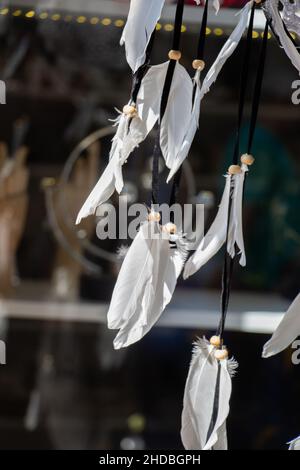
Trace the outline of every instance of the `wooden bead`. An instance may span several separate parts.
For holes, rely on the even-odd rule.
[[[195,59],[192,63],[193,68],[196,70],[198,70],[202,71],[205,67],[205,62],[203,60]]]
[[[214,355],[217,360],[224,360],[228,358],[228,350],[226,349],[218,349],[214,351]]]
[[[212,336],[210,339],[210,344],[215,347],[219,348],[221,344],[221,340],[220,336]]]
[[[177,50],[170,50],[168,54],[168,56],[170,60],[174,60],[179,61],[181,58],[181,52]]]
[[[148,215],[148,221],[153,222],[160,222],[161,218],[160,213],[153,211],[151,211]]]
[[[253,156],[250,154],[243,154],[241,157],[241,161],[244,165],[245,164],[249,166],[253,164],[255,160]]]
[[[123,108],[123,113],[128,116],[133,117],[137,115],[137,111],[135,107],[136,106],[130,105],[125,105]]]
[[[175,224],[171,223],[167,223],[167,224],[163,226],[163,229],[166,233],[171,234],[175,234],[177,232],[177,228]]]
[[[238,165],[231,165],[228,169],[228,173],[231,175],[233,175],[241,173],[241,171],[242,171],[240,166]]]

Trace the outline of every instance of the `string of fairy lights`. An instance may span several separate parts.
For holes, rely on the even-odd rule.
[[[61,21],[67,23],[89,24],[93,26],[123,28],[126,20],[119,18],[115,19],[107,17],[77,15],[65,14],[61,12],[37,11],[33,10],[26,10],[19,8],[14,8],[12,9],[7,7],[0,9],[0,16],[11,16],[15,18],[21,18],[31,20],[35,19],[43,21],[52,21],[56,22]],[[212,28],[206,27],[206,35],[213,35],[219,37],[223,36],[226,32],[220,27]],[[173,32],[174,26],[169,23],[158,23],[156,27],[157,31]],[[263,36],[263,32],[253,31],[253,38],[257,39]],[[188,26],[184,24],[182,26],[182,32],[184,33],[188,31]],[[269,40],[272,36],[269,32],[268,36]]]

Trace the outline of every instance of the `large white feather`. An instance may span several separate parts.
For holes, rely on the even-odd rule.
[[[185,130],[185,134],[179,152],[175,156],[170,172],[167,179],[168,183],[178,170],[187,156],[189,152],[197,130],[199,124],[200,110],[201,101],[200,90],[201,85],[200,80],[200,76],[201,72],[197,71],[195,76],[194,81],[196,85],[196,90],[194,102],[192,112],[191,114]]]
[[[152,268],[152,274],[148,279],[139,295],[139,302],[136,303],[134,311],[131,316],[123,317],[120,330],[114,341],[114,345],[115,349],[126,347],[140,340],[146,334],[147,334],[160,317],[164,310],[171,300],[177,283],[177,280],[182,270],[184,262],[184,257],[181,251],[177,249],[170,249],[169,240],[161,238],[158,242],[157,248],[155,254],[153,255],[154,261]]]
[[[239,22],[225,43],[219,54],[217,58],[209,70],[202,84],[201,91],[201,95],[200,100],[209,91],[211,86],[216,80],[218,76],[224,65],[228,59],[233,53],[238,45],[247,26],[249,13],[251,9],[253,4],[253,0],[252,0],[246,4],[239,14],[240,14]]]
[[[279,2],[278,0],[267,0],[264,7],[272,18],[272,24],[274,31],[278,36],[282,46],[294,66],[300,74],[300,57],[299,53],[291,40],[285,30],[282,19],[278,10]]]
[[[214,356],[214,348],[205,340],[198,340],[195,347],[185,387],[182,420],[181,436],[183,444],[186,450],[210,450],[214,448],[221,450],[227,450],[226,425],[226,421],[229,411],[229,403],[232,389],[231,378],[228,368],[228,361],[224,360],[219,363]],[[221,365],[218,411],[217,418],[213,429],[207,441],[207,437],[213,412],[215,392],[219,364]]]
[[[162,153],[167,167],[172,168],[176,156],[180,151],[183,142],[191,119],[192,106],[193,84],[191,78],[183,66],[177,62],[175,67],[174,74],[166,108],[160,127],[160,144]]]
[[[240,13],[240,18],[236,27],[224,45],[212,66],[209,70],[203,82],[202,86],[200,86],[200,72],[196,72],[195,80],[198,85],[194,102],[192,113],[188,121],[187,121],[183,140],[179,152],[175,156],[173,164],[167,180],[168,183],[178,170],[185,159],[188,155],[199,123],[200,111],[201,102],[205,94],[209,91],[211,86],[216,80],[223,67],[235,50],[247,26],[249,12],[253,3],[251,0],[243,9]],[[214,6],[218,12],[217,4]]]
[[[149,42],[152,34],[161,15],[161,13],[165,0],[131,0],[128,17],[121,39],[121,45],[125,44],[126,55],[127,61],[133,72],[136,72],[140,66],[144,64],[146,51]]]
[[[135,311],[140,301],[141,295],[147,283],[152,277],[157,254],[157,249],[160,245],[158,240],[149,237],[149,230],[158,231],[158,225],[153,222],[147,222],[141,226],[127,253],[122,265],[113,293],[107,317],[108,319],[108,327],[112,329],[116,329],[121,327],[124,321],[127,321]]]
[[[270,340],[264,345],[262,357],[267,358],[275,355],[287,348],[300,334],[300,292],[290,306],[279,325],[273,334]]]
[[[183,276],[186,279],[196,272],[214,256],[226,241],[228,211],[231,189],[231,179],[229,175],[225,175],[226,180],[225,187],[219,209],[215,219],[207,233],[201,241],[199,246],[193,255],[188,260],[185,266]]]

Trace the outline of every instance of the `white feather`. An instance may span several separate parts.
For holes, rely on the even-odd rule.
[[[272,19],[272,24],[274,31],[278,36],[282,46],[294,66],[300,74],[300,56],[298,51],[289,37],[286,32],[284,27],[283,22],[278,9],[279,1],[277,0],[268,0],[265,5],[266,10],[270,15]]]
[[[158,224],[154,222],[145,222],[141,227],[130,247],[123,262],[113,293],[107,317],[108,319],[108,328],[113,329],[117,329],[121,327],[123,323],[130,319],[137,308],[139,304],[141,296],[147,282],[151,280],[154,272],[157,255],[157,251],[160,247],[160,240],[149,237],[149,230],[153,230],[153,232],[158,232]]]
[[[147,136],[153,128],[159,117],[162,90],[166,75],[169,62],[151,67],[143,79],[141,85],[136,101],[137,116],[132,119],[129,126],[130,117],[121,114],[116,121],[117,130],[112,142],[112,146],[110,151],[109,162],[103,174],[86,200],[77,217],[76,224],[79,224],[82,219],[95,213],[96,209],[110,198],[116,189],[119,194],[122,190],[124,185],[122,173],[122,167],[133,151]]]
[[[245,267],[246,263],[246,257],[244,244],[243,231],[243,219],[242,215],[243,199],[245,175],[248,170],[248,165],[243,164],[241,173],[234,176],[234,188],[232,198],[231,220],[228,238],[227,250],[230,255],[233,259],[236,253],[235,246],[239,247],[241,257],[240,258],[240,265]]]
[[[248,15],[253,3],[251,0],[243,9],[240,13],[240,19],[236,27],[224,45],[215,61],[209,70],[203,82],[202,86],[200,86],[200,72],[196,72],[195,80],[198,85],[192,112],[189,119],[186,122],[186,127],[182,127],[182,131],[184,131],[184,137],[178,153],[175,154],[174,162],[167,180],[168,183],[178,170],[185,159],[188,155],[198,127],[199,122],[201,102],[205,94],[209,91],[211,86],[216,80],[223,67],[235,50],[248,24]],[[215,7],[217,12],[219,3],[217,0]]]
[[[179,152],[175,156],[170,172],[167,179],[167,183],[169,182],[178,170],[188,155],[197,130],[199,124],[200,110],[201,101],[200,90],[201,85],[200,82],[200,76],[201,72],[197,70],[194,80],[197,88],[196,89],[195,97],[192,111],[186,128],[184,137]]]
[[[229,411],[229,404],[231,393],[231,378],[227,366],[227,359],[219,362],[214,357],[214,348],[206,340],[198,340],[195,347],[186,383],[184,395],[184,403],[182,415],[182,421],[181,436],[183,444],[186,450],[210,450],[214,448],[221,450],[227,450],[226,425],[226,421]],[[215,391],[219,363],[221,367],[220,376],[220,388],[217,418],[213,429],[207,441],[207,437],[213,413]]]
[[[239,22],[225,43],[218,56],[208,72],[203,82],[201,89],[201,98],[209,91],[211,86],[216,80],[218,76],[224,65],[228,59],[233,53],[238,45],[247,26],[249,13],[251,9],[253,4],[253,0],[252,0],[246,4],[239,14],[240,14]]]
[[[201,241],[199,246],[193,255],[188,260],[185,266],[183,276],[186,279],[196,272],[216,254],[226,241],[228,211],[231,189],[231,176],[225,175],[226,180],[225,187],[219,209],[215,219],[207,233]]]
[[[288,443],[289,445],[289,450],[300,450],[300,436],[298,437],[297,438],[293,440]]]
[[[262,357],[267,358],[275,355],[287,348],[300,334],[300,292],[290,306],[279,325],[273,334],[270,340],[264,345]]]
[[[125,48],[127,61],[133,72],[136,72],[140,66],[144,64],[146,51],[149,42],[152,34],[161,15],[161,12],[165,2],[165,0],[131,0],[129,14],[123,32],[121,39],[121,45],[125,44]]]
[[[160,127],[160,144],[162,153],[167,167],[172,168],[176,156],[180,151],[187,130],[190,123],[192,107],[193,83],[190,76],[182,65],[177,62],[175,68],[169,95],[168,102]]]
[[[134,307],[131,311],[131,317],[127,313],[128,309],[126,307],[126,315],[123,314],[122,323],[119,324],[120,330],[114,341],[114,348],[119,349],[130,345],[140,340],[146,334],[147,334],[160,317],[164,310],[171,300],[177,283],[177,280],[182,270],[184,262],[184,257],[179,249],[171,249],[169,243],[169,239],[161,238],[157,241],[156,250],[153,254],[152,274],[148,278],[138,297],[139,301],[135,303]]]
[[[185,280],[197,271],[213,257],[225,243],[227,236],[227,252],[233,259],[236,254],[236,245],[239,249],[240,259],[240,266],[246,266],[246,258],[243,234],[243,222],[242,211],[245,174],[248,170],[247,165],[242,165],[242,173],[230,176],[226,175],[226,183],[219,209],[215,219],[207,233],[201,241],[199,246],[186,263],[183,276]],[[227,235],[228,213],[230,196],[232,199],[229,221],[228,236]]]

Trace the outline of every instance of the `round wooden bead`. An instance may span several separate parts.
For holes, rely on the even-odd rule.
[[[163,230],[169,234],[175,234],[177,232],[177,228],[175,224],[171,223],[167,223],[167,224],[163,226]]]
[[[131,105],[125,105],[123,108],[123,113],[128,116],[133,117],[137,114],[137,110],[136,110],[135,106]]]
[[[228,173],[231,175],[233,175],[241,173],[241,171],[242,171],[240,166],[238,165],[231,165],[228,169]]]
[[[241,157],[241,161],[244,165],[245,164],[249,166],[253,164],[255,160],[253,156],[250,154],[243,154]]]
[[[217,360],[224,360],[228,358],[228,350],[226,349],[218,349],[214,351],[214,355]]]
[[[148,215],[148,221],[156,222],[160,222],[161,218],[160,213],[153,211],[151,211]]]
[[[195,59],[192,63],[192,65],[195,70],[199,70],[202,71],[205,67],[205,63],[204,61],[199,59]]]
[[[210,339],[210,344],[215,347],[219,348],[221,344],[221,340],[220,336],[212,336]]]
[[[181,52],[177,50],[170,50],[168,54],[168,56],[170,60],[174,60],[179,61],[181,58]]]

